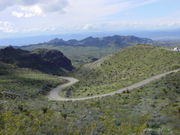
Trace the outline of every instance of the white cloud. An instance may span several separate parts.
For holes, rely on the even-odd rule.
[[[95,30],[99,30],[101,31],[105,29],[108,30],[117,30],[134,29],[145,29],[150,30],[154,29],[175,28],[179,28],[180,26],[180,21],[179,17],[167,16],[168,17],[163,17],[159,18],[144,20],[135,20],[131,21],[125,20],[111,21],[104,23],[94,24],[94,26],[93,27],[97,29]]]
[[[14,12],[13,10],[12,15],[19,18],[24,17],[24,13],[15,11]]]
[[[53,27],[45,27],[47,28],[41,27],[37,27],[39,28],[29,28],[21,30],[23,32],[45,32],[54,31],[56,29]]]
[[[147,4],[147,5],[160,0],[113,0],[115,1],[109,0],[88,0],[90,1],[83,0],[79,0],[73,1],[75,0],[71,0],[69,1],[70,5],[66,10],[67,11],[65,15],[63,15],[63,19],[60,21],[65,25],[71,25],[69,26],[77,25],[73,27],[75,27],[80,29],[84,31],[95,30],[106,30],[111,28],[115,28],[114,24],[109,23],[110,21],[114,22],[122,20],[122,17],[120,20],[117,16],[117,18],[113,18],[112,16],[118,14],[118,16],[120,16],[122,12],[130,9],[139,7]],[[124,27],[131,25],[131,26],[135,26],[134,25],[132,21],[126,21],[126,22],[122,22],[119,24],[116,25],[119,26],[126,26]],[[125,24],[128,23],[129,25],[127,25]]]
[[[158,1],[160,0],[113,0],[115,1],[109,0],[69,0],[69,5],[66,9],[66,14],[63,16],[63,20],[61,21],[66,21],[66,23],[70,22],[77,23],[78,25],[78,22],[81,26],[87,24],[91,24],[96,22],[103,21],[103,22],[109,19],[109,17],[116,14],[120,14],[124,11],[129,10],[133,8],[135,8],[148,4]]]
[[[10,22],[4,21],[0,21],[0,31],[3,32],[8,33],[12,33],[16,32],[13,27],[13,26]]]
[[[135,1],[131,0],[131,3],[132,7],[137,7],[150,4],[156,2],[161,0],[139,0]]]
[[[40,7],[38,6],[32,6],[28,7],[20,7],[20,11],[14,11],[13,10],[12,15],[19,18],[24,17],[26,18],[35,16],[39,16],[44,15]]]
[[[95,28],[93,26],[93,24],[85,24],[82,28],[83,30],[87,30]]]
[[[180,22],[177,16],[169,18],[151,17],[151,19],[147,19],[145,15],[147,13],[142,13],[143,17],[140,19],[136,17],[137,13],[135,8],[136,8],[163,0],[0,0],[0,10],[4,11],[4,16],[2,17],[0,11],[0,18],[5,18],[9,18],[7,20],[14,23],[18,32],[25,33],[32,32],[36,33],[41,32],[45,32],[49,31],[53,33],[54,31],[59,32],[68,32],[91,31],[101,31],[116,30],[138,28],[150,28],[171,27],[180,26]],[[17,19],[19,18],[29,18],[27,19]],[[126,14],[129,10],[130,14]],[[5,15],[10,14],[8,17]],[[41,16],[47,16],[45,17],[39,17]],[[6,31],[11,31],[9,30],[6,29]],[[15,19],[12,15],[16,17]],[[2,26],[0,29],[2,30]]]
[[[0,10],[2,11],[10,7],[18,6],[23,10],[27,12],[31,11],[33,13],[27,13],[22,12],[21,14],[19,12],[15,11],[14,11],[13,15],[15,15],[19,17],[20,16],[25,16],[27,15],[25,14],[28,14],[27,16],[32,16],[30,14],[34,15],[34,13],[43,12],[41,11],[46,12],[60,12],[60,13],[64,12],[64,10],[68,5],[68,1],[66,0],[0,0]],[[22,13],[24,14],[25,15],[22,15]]]

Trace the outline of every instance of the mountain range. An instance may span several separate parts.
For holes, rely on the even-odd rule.
[[[66,41],[62,39],[56,38],[47,42],[36,44],[32,45],[46,45],[63,46],[89,46],[104,47],[113,46],[120,47],[124,47],[129,45],[138,44],[149,44],[153,42],[153,40],[146,38],[142,38],[134,36],[123,36],[116,35],[112,36],[109,36],[100,38],[91,36],[84,39],[80,40],[73,39],[69,40]],[[32,46],[31,44],[30,46]],[[26,47],[28,47],[27,45]]]
[[[79,40],[73,39],[69,40],[65,40],[57,38],[55,38],[49,41],[36,44],[27,45],[18,47],[16,48],[19,48],[30,51],[41,48],[52,49],[54,50],[55,49],[60,51],[72,60],[73,65],[75,65],[77,67],[87,63],[92,62],[103,57],[114,53],[118,51],[119,49],[124,48],[128,46],[139,44],[153,44],[153,40],[146,38],[142,38],[134,36],[125,36],[115,35],[113,36],[108,36],[100,38],[98,37],[92,37],[92,36]]]
[[[6,46],[8,45],[19,46],[31,44],[36,44],[40,42],[47,42],[52,39],[57,37],[58,38],[62,38],[65,40],[75,39],[80,40],[89,36],[100,37],[108,36],[111,35],[111,36],[116,34],[117,35],[135,35],[139,37],[146,37],[155,40],[178,40],[180,37],[180,29],[176,29],[170,30],[166,29],[168,30],[130,30],[114,31],[96,32],[83,33],[65,34],[57,34],[39,35],[33,36],[27,35],[23,37],[18,37],[0,38],[0,46]]]

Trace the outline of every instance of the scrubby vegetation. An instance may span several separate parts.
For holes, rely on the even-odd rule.
[[[117,53],[113,55],[90,64],[88,64],[83,67],[75,73],[75,76],[80,79],[80,82],[73,86],[63,91],[61,95],[67,96],[78,97],[90,96],[105,93],[111,92],[116,90],[130,85],[150,77],[159,74],[176,69],[180,68],[180,53],[167,50],[163,48],[150,45],[136,45],[123,49]]]
[[[0,134],[5,135],[10,135],[14,134],[21,135],[25,134],[34,135],[43,135],[45,134],[56,135],[127,135],[179,135],[179,126],[180,122],[179,118],[180,110],[180,103],[179,105],[180,97],[180,72],[174,73],[160,80],[138,89],[136,89],[129,93],[124,93],[120,95],[116,95],[112,97],[108,97],[100,99],[95,99],[87,101],[77,102],[49,102],[45,99],[23,100],[18,99],[14,100],[7,99],[1,102],[0,115]]]
[[[71,102],[64,102],[48,101],[46,97],[41,95],[46,94],[50,89],[66,81],[60,79],[56,76],[49,75],[36,71],[24,68],[20,68],[16,66],[0,62],[0,135],[42,135],[46,134],[51,135],[131,135],[179,135],[180,115],[180,71],[176,73],[173,73],[159,80],[149,84],[143,87],[112,96],[102,98],[83,101]],[[69,88],[68,91],[71,95],[67,96],[87,96],[109,92],[126,86],[149,77],[168,71],[180,68],[180,53],[167,50],[160,47],[156,47],[147,45],[137,45],[123,50],[111,56],[106,57],[91,64],[85,65],[74,75],[81,80],[78,84]]]
[[[44,94],[46,93],[53,88],[60,84],[64,83],[65,81],[55,76],[44,74],[38,71],[34,71],[29,69],[22,68],[18,68],[18,67],[13,65],[7,64],[0,62],[0,93],[1,99],[4,95],[5,97],[3,98],[10,97],[14,97],[14,98],[18,97],[25,98],[34,97],[38,95],[39,94]]]

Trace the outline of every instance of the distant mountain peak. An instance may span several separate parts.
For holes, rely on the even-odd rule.
[[[145,44],[149,43],[147,44],[154,42],[150,39],[146,38],[142,38],[134,36],[127,36],[113,35],[115,36],[110,36],[99,38],[90,36],[81,40],[76,40],[74,39],[66,41],[62,39],[56,38],[47,42],[47,44],[59,46],[96,46],[100,47],[112,45],[119,47],[130,45],[137,44]]]
[[[90,36],[86,38],[83,40],[88,40],[91,39],[89,40],[95,39],[97,38]]]
[[[64,43],[66,42],[62,39],[56,38],[51,40],[47,43],[54,44],[59,44]]]

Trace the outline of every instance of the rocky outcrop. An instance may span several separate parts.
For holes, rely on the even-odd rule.
[[[47,73],[60,75],[67,71],[70,71],[74,69],[70,60],[59,51],[55,50],[39,49],[35,50],[31,52],[29,51],[25,51],[20,49],[16,49],[10,46],[0,50],[0,61],[7,63],[16,65],[20,67],[22,67],[34,69]]]

